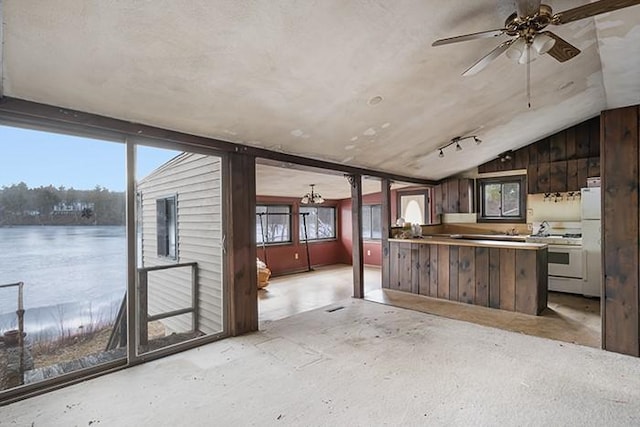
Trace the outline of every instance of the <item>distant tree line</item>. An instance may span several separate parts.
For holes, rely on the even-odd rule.
[[[52,185],[30,188],[23,182],[0,187],[0,226],[5,225],[123,225],[125,221],[125,192],[113,192],[99,185],[91,190],[79,190],[62,186],[56,188]]]

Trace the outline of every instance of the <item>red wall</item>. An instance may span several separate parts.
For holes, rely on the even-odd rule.
[[[292,243],[265,245],[267,265],[273,275],[277,275],[307,270],[307,254],[304,241],[300,242],[298,237],[299,223],[299,211],[300,203],[298,198],[291,198],[267,196],[257,196],[257,204],[277,204],[290,205],[293,213],[291,227]],[[343,263],[346,257],[343,252],[343,246],[340,240],[341,232],[340,210],[339,201],[327,200],[322,206],[336,207],[337,215],[337,240],[309,242],[310,261],[312,266],[319,266]],[[265,260],[264,252],[261,243],[257,248],[257,255],[261,260]],[[297,252],[298,260],[294,259]]]
[[[352,206],[351,199],[345,199],[340,201],[340,217],[342,226],[340,235],[344,259],[344,263],[352,264],[352,217],[351,210]],[[373,265],[380,266],[382,261],[381,246],[380,241],[363,241],[363,251],[364,263],[367,265]],[[381,204],[381,193],[377,193],[363,196],[363,205]]]

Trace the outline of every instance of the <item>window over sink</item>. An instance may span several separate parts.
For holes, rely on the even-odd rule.
[[[516,176],[512,176],[489,178],[482,178],[478,180],[478,201],[479,205],[478,209],[480,222],[505,222],[524,223],[526,220],[526,196],[525,175],[520,175]]]

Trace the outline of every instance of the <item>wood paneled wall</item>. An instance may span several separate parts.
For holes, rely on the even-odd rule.
[[[481,173],[504,171],[519,169],[527,169],[528,185],[528,193],[532,194],[539,193],[574,191],[586,186],[587,177],[600,176],[600,117],[596,117],[569,128],[517,150],[511,154],[511,159],[504,161],[496,159],[479,166],[477,170]]]
[[[639,107],[635,106],[602,112],[602,192],[603,196],[602,239],[603,268],[604,278],[602,306],[603,313],[603,349],[640,357],[640,280],[638,268],[640,261],[639,245],[640,233],[640,211],[639,200],[640,162]]]
[[[390,242],[390,289],[414,293],[436,298],[535,315],[540,313],[547,306],[547,250],[509,249],[402,242]]]

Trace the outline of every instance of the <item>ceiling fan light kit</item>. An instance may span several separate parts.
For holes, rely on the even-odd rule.
[[[540,55],[547,53],[557,61],[564,62],[578,55],[580,50],[550,31],[543,31],[549,25],[560,25],[639,4],[640,0],[601,0],[553,14],[551,6],[545,4],[541,4],[541,0],[516,0],[517,11],[506,19],[504,28],[496,29],[436,40],[431,46],[438,46],[471,40],[485,38],[497,37],[505,34],[513,38],[501,44],[479,60],[463,73],[463,77],[476,74],[505,52],[510,59],[517,60],[520,64],[530,63],[532,59],[527,59],[533,55],[527,54],[527,46],[531,47]]]

